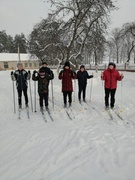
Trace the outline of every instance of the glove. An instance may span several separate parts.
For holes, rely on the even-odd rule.
[[[29,69],[28,72],[27,80],[30,80],[31,76],[31,73]]]
[[[52,71],[50,71],[51,80],[52,79],[54,79],[54,75]]]
[[[103,71],[101,74],[101,78],[103,78]]]
[[[28,70],[28,74],[31,74],[30,70]]]
[[[76,75],[76,72],[72,70],[71,75],[72,73],[72,77]]]
[[[11,71],[11,77],[12,81],[15,81],[15,79],[13,71]]]
[[[60,73],[60,75],[64,76],[63,75],[63,69]]]
[[[36,69],[35,71],[34,69],[33,74],[37,73]]]
[[[123,73],[121,73],[121,79],[125,78],[124,77]]]
[[[91,75],[90,74],[90,78],[93,78],[95,76]]]
[[[33,76],[37,76],[38,74],[38,73],[35,69],[33,72]]]

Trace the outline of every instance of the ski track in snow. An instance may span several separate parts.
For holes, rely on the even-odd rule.
[[[55,110],[52,109],[51,98],[51,83],[50,86],[50,102],[49,100],[51,114],[55,122],[51,120],[47,112],[44,112],[48,122],[46,124],[38,107],[38,93],[37,96],[37,112],[32,112],[30,107],[29,111],[30,119],[27,118],[27,112],[25,108],[22,109],[21,114],[21,119],[18,118],[17,106],[16,107],[16,114],[13,113],[13,106],[12,83],[10,76],[10,71],[0,71],[0,80],[1,84],[0,93],[0,115],[1,113],[0,123],[0,180],[75,180],[73,179],[82,180],[134,180],[135,173],[134,169],[135,159],[135,122],[134,118],[135,114],[135,86],[134,73],[129,73],[125,72],[125,77],[122,85],[119,81],[116,96],[116,106],[123,120],[122,120],[112,111],[113,120],[111,120],[109,115],[104,109],[104,93],[102,83],[100,79],[100,72],[94,74],[92,93],[92,101],[89,103],[90,89],[91,82],[88,79],[87,90],[87,103],[78,104],[77,95],[78,91],[77,82],[74,82],[75,91],[73,94],[73,104],[71,108],[64,109],[63,105],[61,89],[61,82],[55,73],[54,88],[54,94]],[[34,101],[34,84],[31,80],[32,96]],[[67,110],[71,115],[72,119],[71,121],[66,113]],[[17,97],[16,89],[15,87],[16,105],[17,105]]]

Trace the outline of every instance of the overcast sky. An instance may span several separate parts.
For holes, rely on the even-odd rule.
[[[22,32],[27,36],[32,30],[34,25],[39,22],[42,20],[40,19],[46,18],[50,8],[49,4],[44,3],[43,0],[0,0],[0,31],[5,29],[7,34],[13,36],[16,34],[20,34]],[[111,14],[112,19],[112,23],[109,29],[111,29],[117,27],[121,27],[124,23],[128,22],[132,22],[135,21],[135,0],[118,0],[116,4],[119,8],[119,10],[115,11]]]

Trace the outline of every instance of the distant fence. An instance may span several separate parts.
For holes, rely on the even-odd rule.
[[[91,64],[86,64],[85,67],[87,70],[93,70],[98,71],[98,70],[102,71],[106,69],[107,69],[108,65],[109,64],[97,64],[99,65]],[[116,66],[117,70],[122,71],[124,71],[135,72],[135,64],[131,64],[127,65],[123,64],[116,64]],[[57,69],[58,66],[56,65],[48,65],[49,68],[53,69]],[[36,69],[34,68],[25,68],[28,69]],[[6,70],[6,69],[0,69],[0,72],[2,70]],[[78,70],[79,68],[81,64],[78,66]],[[8,70],[10,69],[7,69],[7,71]]]

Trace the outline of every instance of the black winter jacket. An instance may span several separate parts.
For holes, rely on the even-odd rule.
[[[33,73],[32,78],[33,81],[38,81],[38,93],[48,93],[48,90],[49,80],[51,80],[51,75],[50,77],[47,73],[44,78],[41,78],[39,74],[37,75],[39,76],[35,76],[35,73]]]
[[[22,90],[28,89],[26,88],[28,87],[27,80],[31,79],[30,78],[27,71],[23,69],[21,70],[17,70],[14,72],[14,76],[16,81],[16,85],[17,89]]]
[[[85,86],[87,83],[87,79],[89,79],[93,77],[93,75],[90,75],[90,77],[87,71],[83,71],[83,72],[79,70],[77,73],[78,85],[81,86]]]

